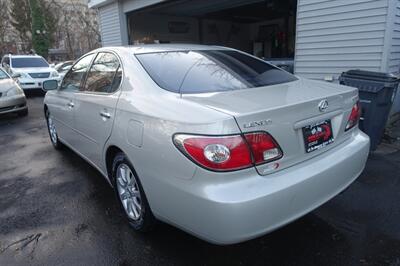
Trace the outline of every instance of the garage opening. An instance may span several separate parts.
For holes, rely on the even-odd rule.
[[[169,1],[140,10],[127,13],[129,38],[130,44],[153,43],[193,43],[225,46],[235,48],[252,54],[268,61],[274,61],[292,72],[295,47],[296,16],[297,0],[217,0],[213,1],[195,0],[182,0],[178,1]]]

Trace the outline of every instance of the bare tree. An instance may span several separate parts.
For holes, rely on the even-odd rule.
[[[2,21],[0,24],[0,54],[2,54],[7,51],[4,51],[6,44],[6,34],[10,26],[9,24],[9,20],[7,19],[2,19]],[[6,0],[0,0],[0,17],[3,18],[8,18],[9,16],[9,12]]]
[[[32,24],[31,13],[30,9],[29,0],[12,0],[9,9],[10,14],[5,18],[10,17],[10,22],[14,29],[18,32],[19,38],[23,45],[22,49],[26,51],[32,48],[32,35]],[[4,9],[8,9],[8,7]]]
[[[89,9],[87,5],[84,1],[75,1],[71,0],[67,1],[53,0],[49,0],[57,7],[56,16],[59,17],[56,38],[59,46],[65,48],[70,59],[74,59],[82,54],[99,47],[100,45],[100,34],[97,23],[97,15],[94,11]]]
[[[71,4],[76,14],[77,19],[80,24],[81,26],[82,24],[83,33],[85,34],[81,35],[86,39],[88,45],[88,49],[91,50],[99,47],[99,42],[101,37],[96,18],[98,16],[94,12],[89,9],[87,5],[82,5],[82,4],[78,6],[76,3],[72,2]]]

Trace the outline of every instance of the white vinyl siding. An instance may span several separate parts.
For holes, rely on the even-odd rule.
[[[394,9],[394,18],[392,27],[393,27],[392,31],[390,51],[389,53],[388,66],[388,71],[391,73],[399,74],[400,72],[400,0],[392,0],[396,2]]]
[[[400,0],[389,0],[391,5],[389,10],[389,14],[387,30],[387,38],[386,45],[387,53],[386,57],[385,64],[386,71],[392,73],[396,75],[400,75]],[[398,91],[391,110],[392,114],[400,112],[400,93],[398,89]]]
[[[101,29],[102,45],[105,46],[113,46],[122,45],[122,37],[121,32],[122,28],[120,22],[121,22],[120,18],[120,14],[118,2],[116,2],[99,8],[100,25]]]
[[[326,77],[333,77],[335,80],[344,71],[351,69],[360,69],[374,71],[381,71],[388,7],[388,0],[298,0],[298,9],[296,43],[295,62],[295,73],[300,76],[315,79],[323,79]]]

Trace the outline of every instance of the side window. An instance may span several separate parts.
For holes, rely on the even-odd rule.
[[[85,78],[87,72],[90,66],[90,64],[95,54],[89,54],[77,62],[65,76],[60,87],[60,90],[69,91],[77,91],[80,89],[81,85]]]
[[[105,93],[111,93],[117,90],[121,81],[122,74],[122,70],[118,58],[114,54],[105,52],[100,52],[94,61],[88,74],[84,88],[85,91]]]

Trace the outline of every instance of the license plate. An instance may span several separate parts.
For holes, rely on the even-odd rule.
[[[334,139],[332,131],[331,121],[330,120],[327,120],[311,125],[302,128],[305,147],[306,152],[309,153],[322,148],[334,142]]]

